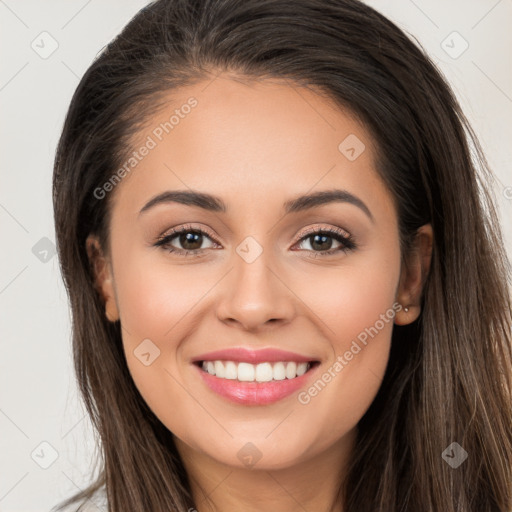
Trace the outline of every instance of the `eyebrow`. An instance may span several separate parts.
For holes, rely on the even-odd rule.
[[[351,204],[362,210],[369,218],[374,223],[374,218],[371,212],[364,202],[359,198],[346,190],[334,189],[330,190],[320,191],[305,195],[299,196],[282,204],[286,214],[290,213],[294,213],[307,210],[327,204],[338,202]],[[198,207],[211,212],[224,213],[229,209],[221,198],[206,193],[191,191],[181,191],[166,191],[154,197],[146,203],[140,211],[139,216],[153,207],[160,204],[171,203],[177,203],[189,206]]]

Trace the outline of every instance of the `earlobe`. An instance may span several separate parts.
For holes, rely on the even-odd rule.
[[[110,323],[119,320],[119,315],[113,283],[113,278],[111,268],[108,260],[104,255],[98,238],[94,235],[88,235],[86,242],[86,249],[94,280],[95,287],[103,301],[105,308],[105,314]]]
[[[433,242],[433,230],[431,224],[425,224],[418,229],[412,246],[409,252],[404,259],[397,294],[397,300],[402,307],[397,313],[395,317],[395,324],[400,325],[406,325],[411,323],[417,319],[421,312],[421,299],[423,288],[430,270]]]

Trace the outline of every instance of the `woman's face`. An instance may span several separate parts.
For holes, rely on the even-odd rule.
[[[182,449],[233,466],[256,466],[264,469],[288,467],[347,444],[354,436],[356,425],[376,396],[386,368],[395,313],[399,314],[400,255],[397,218],[391,195],[376,172],[374,143],[362,125],[317,94],[283,81],[241,83],[221,74],[216,79],[173,91],[168,107],[150,120],[134,141],[132,160],[127,160],[123,178],[111,192],[108,185],[102,189],[113,195],[109,276],[102,283],[110,319],[121,320],[124,350],[133,380],[149,407],[175,436]],[[168,237],[176,229],[185,229],[185,234]]]

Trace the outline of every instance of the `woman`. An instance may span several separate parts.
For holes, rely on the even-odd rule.
[[[509,273],[483,155],[450,89],[428,58],[396,26],[368,6],[351,0],[202,0],[159,0],[142,9],[85,73],[72,100],[56,156],[54,179],[54,210],[61,267],[72,305],[75,366],[84,400],[101,440],[102,458],[99,479],[64,505],[89,499],[102,489],[114,511],[304,510],[327,511],[511,511],[512,507],[511,362]]]

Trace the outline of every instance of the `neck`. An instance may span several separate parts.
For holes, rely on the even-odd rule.
[[[356,437],[355,429],[326,450],[311,457],[304,456],[300,462],[282,469],[253,468],[243,468],[226,465],[202,453],[196,451],[175,437],[175,443],[188,473],[196,510],[191,512],[257,512],[264,510],[272,510],[276,512],[294,512],[298,510],[314,510],[320,512],[343,512],[340,489],[344,478],[349,456]]]

